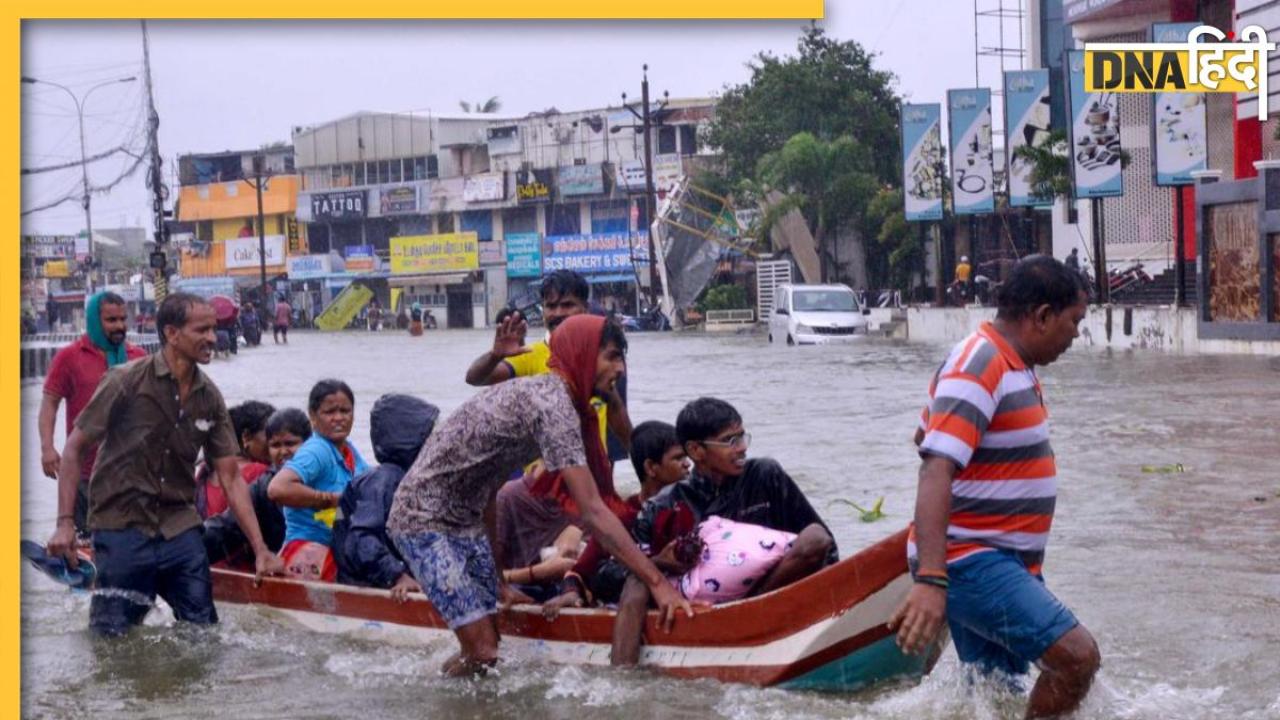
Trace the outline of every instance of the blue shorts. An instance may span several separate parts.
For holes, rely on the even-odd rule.
[[[392,534],[391,538],[430,601],[452,630],[473,623],[497,612],[498,600],[498,580],[496,566],[488,540],[484,537],[472,538],[433,532],[405,535]]]
[[[1013,675],[1024,674],[1054,643],[1079,624],[1074,615],[1046,587],[1042,576],[1031,574],[1021,559],[1013,552],[995,550],[980,552],[947,565],[950,584],[947,603],[947,621],[960,661],[977,665],[984,673],[997,670]]]

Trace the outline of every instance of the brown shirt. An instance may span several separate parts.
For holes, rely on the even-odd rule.
[[[196,492],[194,466],[201,448],[210,461],[237,454],[239,450],[225,402],[215,385],[197,367],[186,402],[179,403],[179,387],[161,351],[150,357],[133,361],[109,371],[75,423],[90,444],[102,440],[90,484],[90,530],[138,529],[152,537],[158,533],[169,539],[202,523],[195,506]]]

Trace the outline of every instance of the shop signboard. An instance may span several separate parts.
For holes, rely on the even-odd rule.
[[[331,272],[331,263],[329,254],[314,254],[310,255],[293,256],[288,259],[287,274],[290,280],[302,280],[326,276]]]
[[[516,197],[518,204],[522,205],[544,203],[549,202],[551,197],[551,182],[550,171],[545,169],[535,169],[527,171],[517,172]]]
[[[479,269],[478,237],[474,231],[461,233],[392,237],[390,241],[390,261],[392,274],[420,274],[462,272]]]
[[[558,173],[558,188],[561,196],[566,197],[603,194],[605,190],[603,170],[600,164],[560,166]]]
[[[620,161],[616,168],[616,184],[618,188],[629,191],[636,191],[645,189],[645,171],[643,161],[638,159]]]
[[[507,276],[513,278],[525,278],[540,277],[542,273],[541,260],[541,240],[538,233],[509,233],[505,235],[507,263]]]
[[[483,202],[500,201],[505,199],[505,193],[506,185],[504,172],[490,172],[466,176],[463,189],[463,200],[468,203],[475,202]]]
[[[259,250],[259,238],[255,237],[225,239],[225,268],[232,269],[258,268],[261,266]],[[285,264],[285,235],[267,235],[263,240],[266,253],[266,266],[280,266]]]
[[[418,189],[415,185],[382,188],[379,190],[380,200],[380,211],[381,215],[411,214],[419,212]]]
[[[356,315],[373,297],[373,292],[363,285],[354,283],[348,285],[324,310],[315,320],[316,327],[323,331],[336,331],[345,328]]]
[[[310,195],[311,217],[312,221],[343,221],[358,220],[363,218],[367,215],[366,198],[366,192],[362,190],[316,193]]]
[[[549,272],[562,269],[575,271],[585,275],[626,273],[633,270],[635,264],[648,265],[648,241],[646,232],[631,233],[612,233],[581,235],[549,236],[546,240],[543,261],[543,272]]]

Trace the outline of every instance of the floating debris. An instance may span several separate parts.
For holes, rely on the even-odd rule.
[[[1157,473],[1161,474],[1178,473],[1182,473],[1186,472],[1185,466],[1179,462],[1174,464],[1158,465],[1143,465],[1140,470],[1144,473]]]
[[[868,510],[849,500],[841,499],[837,499],[833,502],[838,502],[852,507],[859,512],[861,521],[867,523],[876,521],[882,519],[886,516],[882,509],[883,503],[885,498],[882,496],[876,500],[871,509]]]

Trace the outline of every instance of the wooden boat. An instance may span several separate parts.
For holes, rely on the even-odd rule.
[[[641,664],[670,676],[805,689],[847,691],[898,678],[919,678],[931,669],[946,642],[945,634],[924,656],[907,656],[900,652],[886,623],[912,586],[905,559],[905,529],[806,579],[766,595],[699,610],[694,619],[679,618],[670,634],[663,634],[652,611],[646,622]],[[453,636],[429,602],[419,595],[399,604],[384,590],[267,577],[257,587],[251,574],[214,568],[214,599],[220,603],[269,606],[315,631],[353,634],[393,642],[423,643]],[[565,609],[556,620],[545,620],[538,606],[521,605],[500,613],[503,657],[568,664],[608,665],[614,612],[600,609]]]

